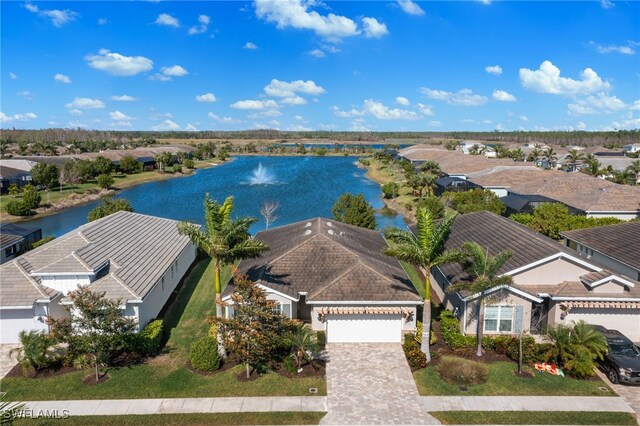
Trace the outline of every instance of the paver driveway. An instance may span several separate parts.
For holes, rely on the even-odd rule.
[[[329,344],[327,348],[328,356],[327,371],[328,413],[320,424],[347,424],[351,425],[374,424],[440,424],[437,420],[428,414],[419,400],[419,395],[409,367],[400,344]]]
[[[632,408],[633,408],[636,413],[637,419],[640,425],[640,386],[636,385],[624,385],[620,384],[614,385],[607,379],[605,374],[598,370],[597,373],[600,378],[608,385]]]
[[[9,354],[11,350],[20,346],[19,344],[0,344],[0,378],[2,378],[18,363],[13,356],[12,358]]]

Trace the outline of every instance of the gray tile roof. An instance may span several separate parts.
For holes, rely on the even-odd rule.
[[[246,273],[251,280],[296,299],[300,292],[308,292],[307,301],[420,301],[420,298],[397,260],[387,256],[382,251],[388,246],[379,232],[365,229],[322,218],[316,218],[261,232],[255,238],[263,241],[271,248],[259,258],[243,260],[238,267],[240,271]],[[233,285],[229,284],[225,290],[224,296],[233,293]]]
[[[640,222],[628,222],[618,224],[586,229],[582,229],[562,232],[561,235],[566,239],[577,242],[603,254],[628,265],[640,271]]]
[[[187,246],[191,243],[188,237],[178,234],[177,221],[128,212],[119,212],[104,218],[84,225],[69,233],[0,266],[0,291],[2,295],[0,306],[14,306],[17,302],[21,306],[30,305],[35,301],[34,293],[30,288],[36,284],[38,291],[53,295],[52,290],[41,285],[37,274],[72,272],[100,272],[91,286],[97,291],[105,291],[107,297],[115,299],[142,300]],[[13,298],[5,298],[5,294],[15,294]]]

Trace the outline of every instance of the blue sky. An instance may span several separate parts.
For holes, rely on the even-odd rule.
[[[284,130],[452,131],[457,130],[599,130],[640,128],[640,2],[582,1],[544,2],[469,1],[443,2],[380,1],[258,0],[251,2],[1,2],[1,124],[3,128],[81,127],[91,129],[183,130],[274,128]]]

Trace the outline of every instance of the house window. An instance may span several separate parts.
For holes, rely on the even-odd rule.
[[[282,314],[282,306],[278,301],[277,304],[272,308],[273,312],[277,314]]]
[[[513,326],[514,306],[485,306],[484,329],[485,332],[511,332]]]

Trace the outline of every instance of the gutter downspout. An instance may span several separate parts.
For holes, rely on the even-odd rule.
[[[466,335],[466,326],[467,308],[467,302],[465,299],[464,304],[463,323],[463,327],[462,334],[465,335]]]

